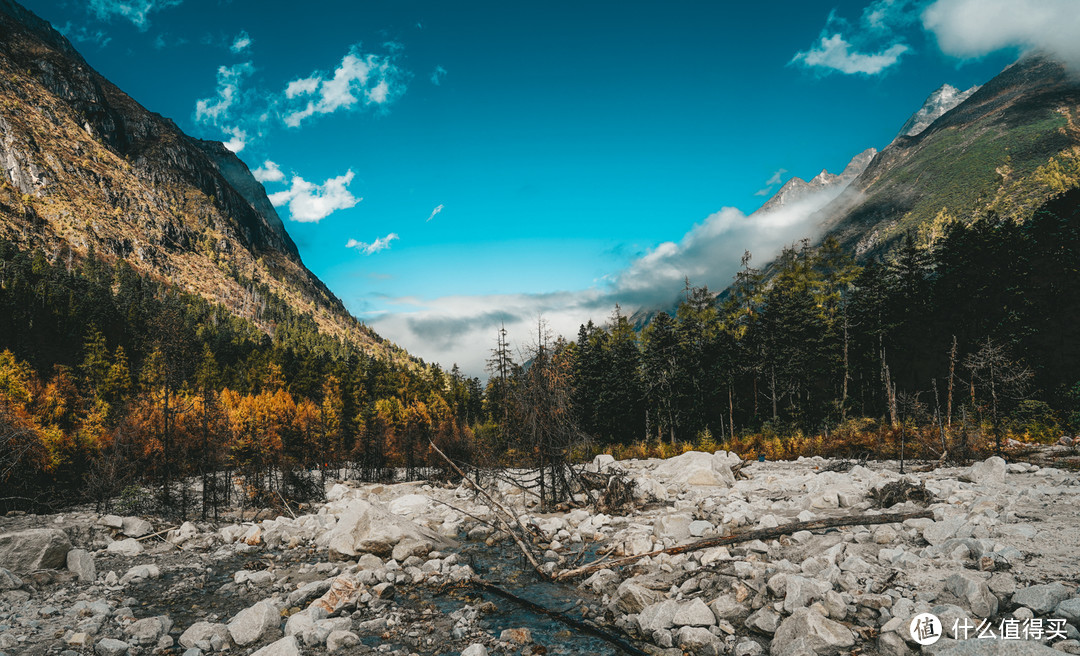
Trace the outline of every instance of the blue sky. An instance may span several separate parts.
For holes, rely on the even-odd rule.
[[[964,88],[983,83],[1031,46],[1070,49],[1076,30],[1044,43],[1060,15],[1072,15],[1070,0],[925,0],[731,2],[314,2],[156,0],[24,1],[27,6],[62,30],[93,66],[149,109],[171,118],[192,136],[226,141],[262,179],[308,266],[362,319],[415,354],[480,375],[498,325],[505,322],[515,340],[527,341],[539,313],[569,337],[585,319],[604,320],[618,301],[629,311],[674,297],[683,273],[714,288],[726,285],[745,247],[764,262],[782,245],[814,229],[787,217],[770,227],[747,218],[786,178],[841,170],[851,157],[869,147],[884,148],[928,94],[945,82]],[[1016,13],[1025,2],[1052,8],[1039,24],[1017,24]]]

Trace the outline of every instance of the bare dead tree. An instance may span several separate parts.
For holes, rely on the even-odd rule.
[[[995,441],[995,452],[1000,456],[1002,439],[1000,410],[1003,403],[1022,400],[1028,394],[1033,374],[1032,370],[1020,360],[1013,359],[1005,346],[988,337],[980,350],[967,356],[964,363],[966,368],[971,372],[972,384],[972,395],[974,400],[976,383],[989,393],[989,417]]]

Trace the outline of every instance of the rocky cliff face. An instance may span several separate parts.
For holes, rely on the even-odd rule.
[[[847,165],[841,174],[832,174],[823,169],[820,173],[808,182],[794,176],[786,182],[777,193],[762,205],[754,214],[767,213],[800,201],[820,192],[830,192],[833,197],[837,195],[849,184],[864,171],[877,152],[875,148],[870,148],[855,156]]]
[[[201,141],[185,135],[171,120],[148,111],[90,67],[65,38],[45,22],[10,0],[0,0],[0,181],[0,237],[25,247],[40,247],[53,256],[64,247],[127,259],[141,272],[166,278],[182,289],[198,293],[251,319],[253,281],[263,284],[301,311],[311,312],[322,329],[375,345],[379,340],[348,315],[340,301],[303,265],[296,248],[261,187],[244,164],[219,143]]]
[[[945,84],[930,95],[919,110],[904,124],[897,137],[914,137],[923,131],[944,114],[963,102],[980,88],[976,85],[963,92],[949,84]]]

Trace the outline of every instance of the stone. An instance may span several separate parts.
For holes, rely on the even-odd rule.
[[[643,635],[651,635],[654,631],[672,628],[673,620],[681,605],[677,601],[666,599],[643,608],[637,615],[638,626]]]
[[[1017,591],[1012,598],[1012,603],[1029,608],[1037,615],[1044,615],[1054,610],[1059,604],[1072,596],[1071,589],[1057,582],[1047,584],[1035,585]]]
[[[960,517],[931,523],[923,528],[922,533],[923,539],[931,545],[935,546],[939,545],[956,536],[957,534],[964,525],[964,520]]]
[[[877,640],[878,652],[881,656],[910,656],[915,653],[901,636],[894,632],[886,632],[879,635]]]
[[[852,631],[842,624],[828,619],[816,610],[809,608],[799,608],[781,623],[774,635],[770,650],[771,656],[786,656],[798,653],[796,642],[801,642],[815,654],[822,656],[833,656],[854,647],[855,639]]]
[[[136,517],[125,517],[122,521],[122,525],[121,532],[126,536],[133,538],[142,537],[151,534],[154,530],[152,524],[142,518]]]
[[[773,635],[779,626],[782,618],[774,611],[768,607],[763,607],[748,616],[744,624],[750,629],[766,635]]]
[[[98,523],[103,526],[119,530],[123,527],[123,518],[117,515],[107,514],[109,515],[104,515],[99,518]]]
[[[387,508],[391,514],[413,516],[422,514],[431,507],[431,502],[429,498],[425,496],[417,494],[408,494],[395,499],[387,504]]]
[[[678,541],[683,540],[691,536],[690,529],[690,525],[694,519],[689,515],[681,513],[674,513],[659,516],[654,520],[653,533],[657,538],[670,538]]]
[[[960,571],[947,576],[945,583],[946,588],[957,597],[965,601],[974,615],[980,618],[989,618],[997,613],[999,604],[997,598],[991,591],[986,581],[974,574],[966,571]]]
[[[729,594],[725,594],[718,597],[709,603],[709,607],[718,621],[726,621],[734,623],[738,623],[745,619],[750,613],[750,609],[738,602],[734,596]]]
[[[185,648],[195,648],[197,644],[204,641],[208,643],[216,636],[222,645],[229,645],[231,638],[227,626],[222,623],[213,623],[201,621],[190,626],[179,638],[179,643]]]
[[[0,591],[9,590],[15,590],[21,588],[24,583],[20,578],[8,569],[0,567]]]
[[[654,477],[671,485],[729,487],[735,483],[726,452],[719,451],[715,454],[693,451],[665,460],[658,465],[653,473]]]
[[[301,652],[296,637],[290,636],[281,639],[254,652],[251,656],[300,656]]]
[[[735,646],[733,654],[736,656],[761,656],[765,653],[765,649],[756,641],[750,638],[742,638]]]
[[[93,583],[96,579],[96,570],[94,558],[90,553],[82,549],[72,549],[67,553],[66,560],[68,570],[74,573],[78,576],[80,582],[87,583]]]
[[[483,644],[477,643],[472,643],[462,651],[460,656],[488,656],[489,653],[487,648]]]
[[[128,643],[112,638],[104,638],[95,645],[95,653],[98,656],[124,656],[129,653],[130,646]]]
[[[360,642],[360,638],[355,633],[345,630],[335,630],[328,635],[326,641],[326,648],[328,652],[333,652],[350,647],[356,646]]]
[[[72,545],[66,533],[58,529],[30,529],[21,531],[0,534],[0,567],[19,573],[27,573],[42,569],[58,569],[66,566],[66,556]]]
[[[162,636],[166,635],[171,628],[172,622],[166,618],[156,617],[139,619],[125,628],[125,633],[132,644],[139,646],[146,646],[155,645]]]
[[[1064,600],[1058,604],[1053,613],[1055,617],[1064,619],[1075,626],[1080,627],[1080,597]]]
[[[934,656],[1061,656],[1061,652],[1033,641],[1017,640],[1008,640],[970,639],[965,641],[953,642],[933,651]]]
[[[357,556],[363,553],[372,553],[381,557],[391,557],[394,546],[408,538],[418,542],[427,542],[433,545],[440,545],[446,543],[438,534],[423,529],[405,517],[392,514],[381,506],[359,499],[354,499],[349,501],[328,537],[328,546],[331,552],[347,556]]]
[[[698,654],[718,656],[724,653],[724,643],[707,629],[702,627],[683,626],[675,636],[675,641],[679,647],[694,654]]]
[[[141,543],[134,538],[126,538],[126,539],[114,541],[108,545],[107,550],[110,553],[114,553],[129,557],[133,557],[142,553],[145,550]]]
[[[789,614],[800,608],[806,607],[815,601],[823,599],[826,593],[832,589],[832,585],[825,581],[793,575],[787,577],[786,586],[786,592],[783,605],[784,611]]]
[[[199,530],[193,523],[188,521],[183,523],[179,528],[168,533],[167,540],[171,543],[179,546],[192,539],[198,536]]]
[[[697,598],[681,605],[672,620],[672,624],[677,627],[689,626],[698,627],[707,627],[714,626],[717,621],[715,616],[708,606],[700,599]]]
[[[1004,459],[997,456],[993,456],[982,462],[975,464],[965,473],[959,477],[963,480],[982,485],[1004,485],[1007,473],[1007,465]]]
[[[614,603],[617,609],[627,614],[638,613],[647,606],[659,601],[660,595],[656,592],[633,582],[633,579],[628,579],[619,585],[615,594]]]
[[[533,642],[532,634],[530,629],[522,627],[523,628],[509,628],[502,631],[499,638],[501,642],[509,642],[521,645],[529,644]]]
[[[266,601],[261,601],[237,613],[227,626],[230,635],[234,643],[240,646],[245,646],[258,641],[280,625],[280,612],[274,605]]]
[[[138,565],[131,568],[119,579],[119,584],[123,586],[133,581],[143,579],[155,579],[159,578],[161,574],[158,565],[148,564],[146,565]]]

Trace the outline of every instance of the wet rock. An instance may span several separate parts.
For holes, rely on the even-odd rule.
[[[57,569],[65,566],[67,553],[71,548],[71,543],[66,533],[58,529],[30,529],[10,533],[0,534],[0,566],[14,572],[30,572],[41,569]]]
[[[965,601],[974,615],[980,618],[989,618],[997,613],[999,603],[997,598],[991,591],[986,582],[975,574],[964,571],[954,573],[947,577],[945,583],[946,588],[957,597]]]
[[[216,643],[227,647],[231,639],[227,626],[222,623],[213,623],[201,621],[190,626],[179,638],[179,643],[185,648],[199,648],[209,650],[216,638]]]
[[[681,605],[672,619],[672,624],[677,627],[689,626],[696,627],[709,627],[716,624],[716,617],[706,604],[700,599],[696,599]]]
[[[997,456],[993,456],[982,462],[975,464],[965,473],[959,477],[963,480],[982,485],[1004,485],[1007,473],[1007,464],[1003,459]]]
[[[95,645],[95,654],[98,656],[126,656],[129,652],[130,646],[128,643],[112,638],[104,638]]]
[[[295,637],[290,636],[281,639],[255,652],[250,656],[300,656],[301,652],[299,646]]]
[[[852,631],[843,625],[828,619],[814,609],[808,608],[800,608],[782,622],[774,635],[770,650],[771,656],[786,656],[798,653],[799,648],[808,649],[813,653],[823,656],[838,654],[854,646],[855,640]]]
[[[1072,596],[1071,589],[1058,582],[1031,586],[1015,592],[1011,601],[1015,604],[1029,608],[1037,615],[1043,615],[1051,612],[1061,603]]]
[[[66,560],[68,570],[74,573],[78,576],[80,582],[88,583],[96,581],[96,570],[94,558],[90,553],[82,549],[72,549],[67,553]]]
[[[509,642],[521,645],[529,644],[533,642],[533,638],[530,629],[522,627],[523,628],[510,628],[502,631],[499,638],[503,642]]]
[[[128,557],[133,557],[142,553],[145,550],[141,543],[134,538],[128,538],[112,542],[108,545],[107,550],[109,553],[113,553]]]
[[[237,613],[227,626],[231,638],[237,645],[244,646],[254,643],[267,636],[272,630],[276,630],[280,624],[280,613],[277,607],[267,601],[262,601]]]

